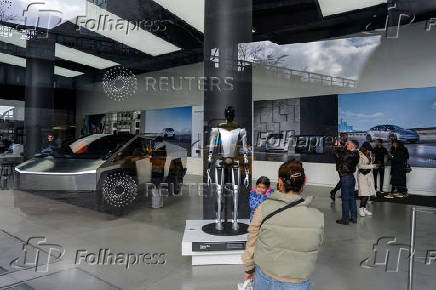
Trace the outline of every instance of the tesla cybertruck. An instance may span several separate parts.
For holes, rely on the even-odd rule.
[[[143,192],[151,186],[156,188],[163,183],[168,185],[168,191],[173,190],[173,193],[178,194],[186,172],[187,150],[177,145],[167,142],[161,136],[120,134],[111,135],[101,134],[94,134],[79,139],[63,146],[48,153],[40,154],[16,167],[15,171],[17,188],[21,190],[36,191],[82,191],[97,192],[97,208],[105,210],[126,208],[137,200],[138,194]]]

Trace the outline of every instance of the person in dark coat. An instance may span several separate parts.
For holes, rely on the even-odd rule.
[[[389,158],[391,161],[391,181],[392,189],[391,194],[386,195],[386,198],[400,197],[400,198],[404,197],[407,193],[406,176],[406,170],[409,158],[409,154],[408,150],[401,141],[395,140],[392,144],[390,151]]]
[[[339,180],[335,187],[335,188],[330,191],[330,197],[332,201],[335,201],[337,191],[340,190],[342,185],[340,179],[339,169],[340,163],[340,159],[336,157],[336,171],[338,172],[339,176]],[[348,141],[348,134],[346,133],[340,133],[340,142],[338,146],[340,146],[344,148],[346,148]]]

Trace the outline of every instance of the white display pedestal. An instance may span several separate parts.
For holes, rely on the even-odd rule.
[[[202,226],[215,222],[214,220],[187,220],[184,234],[182,242],[182,256],[192,256],[192,265],[203,265],[234,264],[242,264],[241,256],[245,248],[248,234],[233,236],[216,236],[208,234],[202,231]],[[249,224],[249,219],[242,219],[238,222]]]

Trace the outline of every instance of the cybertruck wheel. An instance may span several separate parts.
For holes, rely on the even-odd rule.
[[[366,137],[366,141],[368,142],[372,142],[372,138],[371,135],[367,135]]]
[[[397,140],[397,136],[393,134],[389,135],[389,141],[393,142],[393,141]]]
[[[101,196],[103,205],[105,210],[115,210],[124,209],[131,205],[136,199],[138,195],[138,188],[136,180],[130,175],[124,172],[115,172],[110,174],[104,179],[103,184],[101,190]]]
[[[184,170],[182,163],[180,161],[176,161],[172,167],[169,171],[169,174],[167,178],[167,182],[169,186],[169,188],[170,194],[177,195],[180,193],[182,184],[183,184]]]

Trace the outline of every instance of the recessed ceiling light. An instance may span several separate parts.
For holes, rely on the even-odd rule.
[[[133,23],[121,18],[114,14],[87,1],[87,8],[85,16],[79,16],[75,19],[70,21],[79,26],[95,32],[101,35],[138,50],[146,54],[149,54],[155,56],[174,52],[180,50],[180,48],[171,43],[166,41],[143,29],[139,23]]]
[[[168,0],[153,0],[158,4],[183,20],[187,23],[201,32],[204,32],[204,20],[205,0],[183,0],[181,4],[180,1]]]
[[[19,57],[9,54],[0,53],[0,62],[21,67],[26,68],[26,59],[21,57]],[[76,77],[83,74],[82,72],[74,71],[63,68],[64,67],[55,66],[54,71],[55,74],[60,76],[72,78],[70,77]]]
[[[118,63],[108,60],[102,58],[95,55],[83,52],[77,49],[71,48],[58,43],[56,43],[55,50],[55,56],[59,58],[67,60],[81,64],[90,66],[95,67],[98,69],[106,69],[113,66],[119,65]],[[12,28],[11,31],[12,35],[9,37],[4,37],[0,38],[0,41],[24,48],[27,48],[26,41],[23,37],[23,33],[16,30]]]
[[[99,57],[91,54],[85,53],[79,50],[72,48],[56,43],[55,52],[55,56],[59,58],[90,66],[94,67],[98,69],[106,69],[110,67],[119,65],[118,63],[108,60]]]
[[[324,17],[326,16],[348,12],[354,10],[367,8],[381,4],[387,3],[387,0],[318,0],[319,5],[321,10]]]

